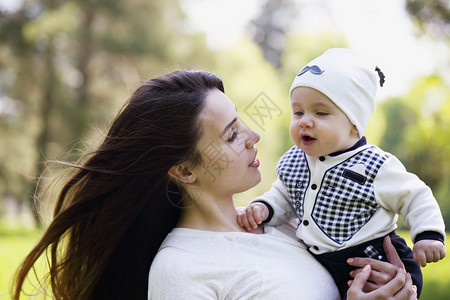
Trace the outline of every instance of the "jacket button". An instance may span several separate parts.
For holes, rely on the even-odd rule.
[[[325,162],[325,157],[324,156],[320,156],[319,159],[319,160],[323,162],[324,160]]]
[[[316,184],[312,184],[311,187],[314,191],[315,190],[317,189],[317,185]]]
[[[295,205],[297,209],[300,208],[300,203],[301,202],[297,201],[296,200]]]
[[[313,246],[313,247],[317,252],[319,249],[319,247],[317,246]]]
[[[309,221],[308,220],[304,220],[303,223],[304,226],[308,226],[309,225]]]

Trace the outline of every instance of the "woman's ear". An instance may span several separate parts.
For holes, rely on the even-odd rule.
[[[192,183],[196,180],[196,176],[194,172],[190,171],[186,165],[180,164],[181,165],[176,165],[171,167],[168,172],[169,175],[175,179],[184,183]]]

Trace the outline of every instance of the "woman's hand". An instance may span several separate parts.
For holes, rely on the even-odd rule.
[[[347,294],[347,300],[356,300],[389,299],[408,300],[417,299],[417,288],[412,283],[411,275],[405,272],[404,266],[401,260],[391,242],[389,237],[386,237],[383,242],[384,249],[389,263],[369,258],[350,258],[347,262],[351,265],[363,268],[352,271],[351,276],[355,279],[349,283],[350,287]]]
[[[370,276],[371,270],[371,266],[367,265],[358,273],[353,281],[347,293],[347,300],[373,300],[378,299],[409,300],[413,300],[417,299],[416,290],[413,288],[412,281],[410,274],[405,272],[400,268],[397,269],[396,276],[386,284],[377,289],[367,293],[364,291],[364,287]]]

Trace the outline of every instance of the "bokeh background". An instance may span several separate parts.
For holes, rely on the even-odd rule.
[[[182,68],[204,69],[217,74],[224,80],[226,93],[236,105],[242,121],[262,135],[258,146],[263,180],[256,188],[235,196],[236,205],[245,205],[253,197],[267,190],[275,178],[275,166],[278,159],[292,144],[288,132],[290,117],[288,90],[296,72],[310,60],[331,47],[352,47],[381,68],[386,76],[386,82],[377,95],[378,107],[370,122],[366,135],[369,141],[394,154],[403,162],[408,170],[415,173],[432,188],[441,208],[446,224],[450,223],[450,3],[444,0],[166,0],[0,0],[0,298],[5,298],[15,269],[49,222],[54,198],[62,181],[55,181],[66,169],[48,161],[55,160],[76,162],[81,154],[94,148],[101,141],[102,133],[133,90],[147,79]],[[445,259],[424,269],[425,282],[423,299],[447,299],[450,294],[450,264]],[[409,241],[408,232],[403,235]]]

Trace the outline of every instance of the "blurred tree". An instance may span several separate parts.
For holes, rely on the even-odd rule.
[[[27,22],[41,14],[39,6],[28,3],[15,13],[0,12],[0,65],[1,69],[0,88],[1,105],[3,108],[8,101],[11,109],[3,110],[0,114],[0,127],[3,147],[0,152],[2,163],[2,177],[6,179],[1,181],[0,189],[0,196],[6,196],[31,199],[30,191],[33,184],[24,174],[32,174],[35,152],[28,150],[32,148],[36,149],[34,143],[35,125],[36,125],[33,111],[35,98],[34,93],[38,76],[34,76],[34,69],[29,67],[33,64],[33,47],[25,37],[23,32]]]
[[[409,13],[414,21],[416,21],[417,26],[424,32],[432,36],[450,38],[450,6],[447,0],[406,0],[406,8]]]
[[[449,63],[445,61],[436,67],[435,76],[430,76],[419,80],[410,93],[400,100],[399,105],[414,113],[415,122],[402,129],[403,134],[404,147],[394,147],[401,152],[406,165],[411,171],[415,172],[431,186],[441,207],[446,223],[450,224],[450,164],[448,158],[450,154],[450,123],[449,119],[450,109],[450,91],[448,83]],[[447,0],[406,0],[406,8],[412,19],[423,34],[438,40],[447,52],[450,39],[450,7]],[[403,111],[396,116],[405,115]]]
[[[450,163],[448,159],[450,155],[450,137],[449,133],[450,123],[450,90],[441,76],[430,76],[418,80],[411,91],[403,97],[386,101],[380,105],[386,117],[386,130],[380,147],[396,155],[410,172],[417,174],[433,191],[441,207],[446,222],[450,222],[449,184],[450,180]]]
[[[387,123],[390,129],[386,130],[384,134],[380,143],[380,147],[390,152],[395,153],[402,155],[404,147],[403,140],[406,131],[417,122],[418,117],[416,112],[409,107],[399,98],[394,98],[396,99],[391,99],[382,103],[381,106],[383,112]],[[390,128],[396,128],[394,130]]]
[[[0,183],[0,196],[8,195],[34,203],[32,194],[41,195],[39,180],[30,180],[30,178],[41,178],[46,160],[59,158],[69,150],[80,146],[79,142],[92,134],[91,125],[105,122],[128,97],[129,89],[133,89],[145,78],[168,72],[168,66],[189,67],[200,60],[207,64],[209,55],[205,41],[200,35],[191,40],[185,37],[189,34],[182,32],[183,16],[176,0],[164,1],[132,0],[35,0],[23,2],[21,7],[15,12],[0,11],[0,71],[2,76],[0,80],[0,108],[7,99],[23,110],[16,109],[17,113],[0,114],[0,131],[3,141],[16,141],[10,144],[8,149],[0,149],[1,169],[0,177],[9,179]],[[63,159],[74,160],[76,153],[72,153]],[[40,221],[37,211],[34,216],[38,225]],[[173,48],[182,50],[174,53]]]
[[[249,26],[254,42],[258,44],[263,50],[264,58],[277,68],[281,66],[280,59],[285,47],[285,37],[289,28],[296,16],[298,8],[294,1],[290,0],[266,0],[262,6],[261,10],[258,16],[250,22]]]

